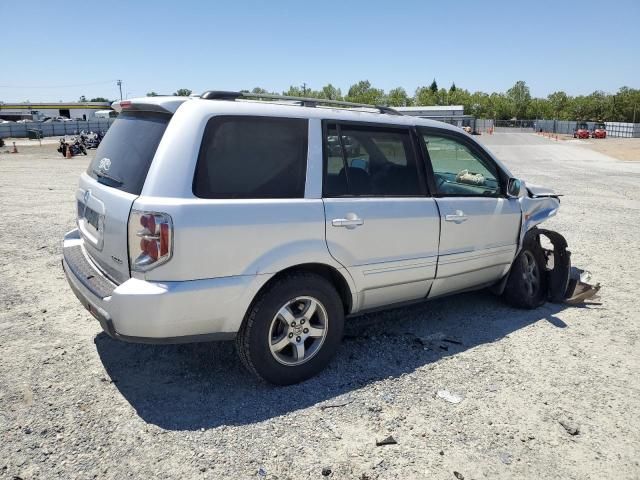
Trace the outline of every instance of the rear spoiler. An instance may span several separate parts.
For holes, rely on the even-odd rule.
[[[164,113],[173,114],[181,104],[188,100],[188,97],[165,96],[159,97],[143,97],[117,101],[112,104],[112,108],[119,113],[126,111],[142,111]]]

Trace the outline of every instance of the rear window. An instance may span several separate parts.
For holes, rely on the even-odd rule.
[[[211,119],[206,128],[193,183],[193,194],[201,198],[300,198],[304,196],[306,170],[308,121],[304,119],[232,116],[219,116]]]
[[[120,114],[108,131],[97,150],[96,155],[88,168],[87,173],[99,182],[111,187],[136,195],[140,194],[150,166],[159,143],[164,133],[171,116],[167,114],[148,112],[128,112]]]

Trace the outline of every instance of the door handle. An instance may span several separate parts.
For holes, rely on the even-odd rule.
[[[449,214],[445,216],[445,221],[457,223],[461,223],[467,220],[468,218],[464,213],[464,212],[460,210],[456,210],[454,214]]]
[[[344,218],[337,218],[332,220],[332,226],[337,227],[345,227],[351,229],[355,228],[364,224],[364,220],[358,217],[354,214],[349,214]]]

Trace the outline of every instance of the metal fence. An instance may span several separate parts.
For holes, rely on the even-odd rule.
[[[557,120],[538,119],[534,120],[499,120],[495,121],[495,132],[526,132],[541,131],[562,134],[573,135],[578,123],[586,123],[589,130],[593,130],[594,126],[597,122],[584,122]],[[608,136],[613,137],[640,138],[640,123],[604,122]]]
[[[96,132],[101,131],[106,132],[115,119],[97,119],[85,121],[45,122],[33,122],[21,123],[13,122],[0,124],[0,138],[6,138],[10,137],[17,138],[32,138],[36,133],[41,137],[72,135],[78,134],[82,131],[88,132],[91,131]]]
[[[422,116],[420,117],[439,121],[463,128],[466,127],[470,127],[473,132],[483,133],[494,126],[494,121],[490,119],[484,119],[476,118],[470,115],[466,115],[462,116],[432,116],[434,117],[426,116]]]

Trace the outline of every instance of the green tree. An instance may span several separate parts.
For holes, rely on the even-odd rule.
[[[251,90],[251,93],[256,94],[266,94],[270,93],[265,89],[260,87],[256,87]]]
[[[177,96],[185,96],[187,97],[192,94],[192,90],[184,88],[180,88],[182,89],[179,89],[172,95]]]
[[[91,98],[90,102],[110,102],[110,100],[104,97],[94,97],[96,98]]]
[[[519,81],[515,82],[514,86],[507,90],[507,96],[512,105],[512,112],[515,117],[520,119],[525,117],[528,105],[531,100],[531,97],[529,88],[524,81]]]
[[[610,96],[611,110],[611,119],[615,120],[635,123],[640,121],[640,89],[633,89],[623,85],[616,94]]]
[[[435,78],[434,78],[429,88],[433,94],[437,94],[438,90],[438,86],[436,81]]]
[[[82,95],[81,95],[79,99],[79,102],[87,102],[87,100],[86,96]]]
[[[409,106],[412,102],[404,88],[398,87],[389,91],[387,95],[387,105],[396,107],[401,106]]]
[[[156,91],[151,91],[146,94],[147,97],[153,97],[158,96],[158,93],[154,92]]]
[[[428,106],[436,104],[436,95],[432,91],[430,87],[418,87],[415,92],[414,97],[414,104],[421,106]]]
[[[457,88],[456,87],[455,82],[453,82],[450,88],[449,92],[451,93],[455,92]]]
[[[342,100],[342,94],[340,89],[335,87],[330,83],[323,87],[320,93],[321,94],[320,98],[324,98],[330,100]]]
[[[552,117],[558,119],[562,119],[566,116],[564,114],[566,109],[570,102],[570,99],[567,94],[563,91],[557,91],[552,93],[547,96],[547,101],[551,110]]]
[[[301,87],[291,85],[288,90],[283,92],[282,94],[286,96],[298,97],[302,97],[307,95],[303,95],[303,92]]]
[[[375,105],[383,104],[385,100],[384,90],[373,88],[368,80],[360,81],[350,87],[345,100],[350,102]]]

